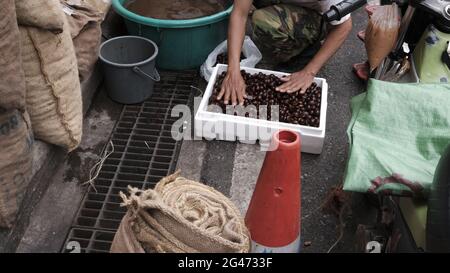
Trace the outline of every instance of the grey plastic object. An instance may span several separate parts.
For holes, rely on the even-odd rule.
[[[155,60],[158,54],[158,46],[152,41],[143,37],[133,36],[120,36],[106,41],[101,45],[100,50],[99,57],[102,62],[102,66],[108,95],[115,101],[125,104],[133,104],[140,103],[150,97],[153,92],[154,82],[161,80],[155,66]]]

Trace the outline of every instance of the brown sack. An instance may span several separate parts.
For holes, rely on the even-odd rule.
[[[111,247],[110,252],[113,253],[145,253],[145,252],[140,243],[137,239],[133,232],[131,228],[132,223],[132,219],[129,211],[123,218],[114,238],[114,242]]]
[[[231,201],[222,194],[214,189],[203,184],[180,177],[177,173],[162,179],[156,186],[155,189],[142,191],[135,188],[130,188],[130,196],[128,197],[121,193],[124,203],[129,210],[122,221],[121,226],[115,237],[110,252],[139,252],[143,249],[148,252],[192,253],[196,252],[205,253],[244,253],[250,251],[250,239],[248,231],[238,210]],[[140,247],[135,243],[140,242]]]
[[[61,6],[58,0],[15,0],[17,14],[17,18],[19,25],[24,26],[36,27],[57,33],[63,32],[64,20],[63,16],[61,12]]]
[[[101,42],[101,35],[102,33],[100,23],[102,19],[101,14],[95,11],[95,9],[88,4],[78,0],[62,0],[63,8],[69,23],[71,33],[77,58],[80,80],[83,81],[90,75],[98,58],[98,52]]]
[[[29,126],[29,121],[17,110],[4,110],[0,109],[0,199],[0,227],[9,228],[11,227],[15,219],[30,179],[32,163],[32,150],[31,152],[33,138]]]
[[[88,4],[93,7],[95,8],[95,10],[101,14],[102,14],[103,18],[106,17],[107,14],[111,6],[111,1],[113,0],[71,0],[74,1],[81,1]]]
[[[20,40],[19,30],[17,24],[14,0],[2,0],[0,3],[0,83],[0,107],[7,109],[19,109],[23,112],[25,109],[25,79],[21,63]]]
[[[365,45],[371,72],[379,66],[385,57],[387,57],[394,47],[397,41],[398,33],[400,25],[400,12],[396,3],[391,5],[380,6],[375,9],[369,21],[366,31],[365,38]]]
[[[81,91],[75,54],[67,23],[66,22],[63,33],[57,34],[44,30],[28,27],[20,27],[22,47],[22,58],[26,81],[27,97],[26,95],[27,108],[29,112],[35,137],[45,141],[65,148],[70,151],[76,148],[81,141],[82,127],[82,106]]]
[[[81,82],[88,78],[94,68],[96,63],[98,59],[99,49],[101,42],[101,37],[102,31],[99,23],[90,22],[86,27],[73,41],[76,53],[78,64],[79,75]]]

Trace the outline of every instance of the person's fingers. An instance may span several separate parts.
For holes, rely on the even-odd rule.
[[[235,106],[237,103],[237,95],[236,93],[238,92],[236,88],[232,90],[231,93],[231,101],[233,106]]]
[[[310,82],[304,84],[302,88],[301,94],[304,94],[308,89],[309,88],[310,88],[313,82],[314,81],[310,81]]]
[[[284,82],[286,82],[275,89],[277,91],[283,92],[287,91],[283,88],[287,85],[286,84],[290,82],[291,78],[291,76],[290,75],[286,76],[285,76],[281,78],[280,79]]]
[[[313,82],[314,81],[312,81],[308,82],[307,84],[305,84],[304,88],[304,92],[302,93],[305,93],[311,86]]]
[[[302,89],[298,87],[293,87],[291,88],[286,92],[290,94],[292,93],[296,93],[298,91]]]
[[[299,82],[295,87],[294,89],[293,87],[293,92],[299,92],[303,94],[306,89],[306,86],[304,82]]]
[[[228,104],[228,103],[230,99],[231,91],[230,93],[230,89],[227,85],[225,92],[224,99],[224,104]]]
[[[239,105],[243,105],[244,103],[244,96],[246,96],[245,91],[245,87],[241,87],[241,88],[238,93],[238,99]]]
[[[217,97],[217,100],[221,100],[221,99],[225,93],[225,88],[223,84],[221,88],[221,89]]]
[[[307,90],[310,86],[310,84],[307,84],[303,85],[302,90],[300,90],[301,95],[302,94],[305,94]]]
[[[292,94],[290,93],[295,93],[295,92],[303,90],[301,88],[303,87],[299,86],[294,85],[294,86],[287,91],[287,93]]]
[[[291,76],[289,75],[285,76],[284,76],[280,78],[282,81],[287,82],[291,80]]]
[[[281,85],[276,88],[276,91],[282,92],[282,93],[286,91],[287,88],[290,84],[290,82],[287,82]]]
[[[297,91],[295,89],[296,84],[295,81],[290,81],[286,83],[281,86],[280,89],[283,92],[287,92],[289,93],[293,91]]]
[[[302,93],[305,89],[305,84],[302,82],[298,82],[295,84],[294,85],[291,90],[291,93],[298,92]]]

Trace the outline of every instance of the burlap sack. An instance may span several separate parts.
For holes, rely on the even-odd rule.
[[[137,239],[131,227],[133,219],[131,216],[131,212],[128,212],[123,218],[114,238],[114,241],[111,247],[110,252],[115,253],[145,253],[145,251],[142,247],[140,242]]]
[[[63,16],[61,12],[61,6],[58,0],[15,0],[17,13],[17,18],[19,25],[26,26],[35,27],[58,33],[62,32],[64,24]]]
[[[94,7],[96,11],[102,14],[103,18],[106,17],[107,14],[111,6],[111,0],[74,0],[77,1],[81,1],[88,4],[93,7]]]
[[[32,163],[32,155],[31,151],[33,138],[29,126],[28,117],[17,110],[6,110],[0,109],[0,201],[0,227],[9,228],[11,227],[15,219],[23,197],[30,179]]]
[[[27,94],[26,99],[35,137],[45,141],[65,148],[70,151],[76,148],[81,140],[82,128],[82,106],[81,91],[75,54],[67,23],[65,23],[64,31],[59,35],[45,30],[29,27],[20,27],[22,47],[22,54],[23,68],[25,73]]]
[[[86,27],[73,41],[76,53],[78,64],[79,76],[81,81],[87,79],[92,72],[98,59],[99,49],[101,42],[101,37],[102,31],[99,23],[91,22]]]
[[[130,198],[121,193],[124,203],[129,210],[124,218],[112,244],[111,252],[140,252],[144,250],[148,252],[193,253],[197,252],[204,253],[244,253],[250,251],[250,239],[248,231],[238,210],[230,200],[214,189],[197,182],[180,177],[177,173],[161,180],[153,190],[142,191],[130,188]]]
[[[17,24],[14,0],[2,0],[0,3],[0,83],[0,107],[7,109],[19,109],[23,112],[25,109],[25,79],[21,64],[20,39],[19,30]]]
[[[102,15],[91,6],[89,4],[79,0],[61,0],[63,5],[63,9],[66,15],[70,28],[71,36],[73,40],[75,50],[77,58],[80,81],[83,81],[90,75],[98,58],[98,53],[101,42],[101,36],[102,32],[101,27]]]

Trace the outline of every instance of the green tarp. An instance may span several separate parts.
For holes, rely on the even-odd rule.
[[[431,185],[436,167],[442,153],[450,142],[450,84],[401,84],[370,80],[366,92],[353,98],[351,103],[352,113],[352,119],[347,130],[350,143],[350,155],[347,167],[344,185],[344,190],[350,191],[409,196],[427,196]]]

